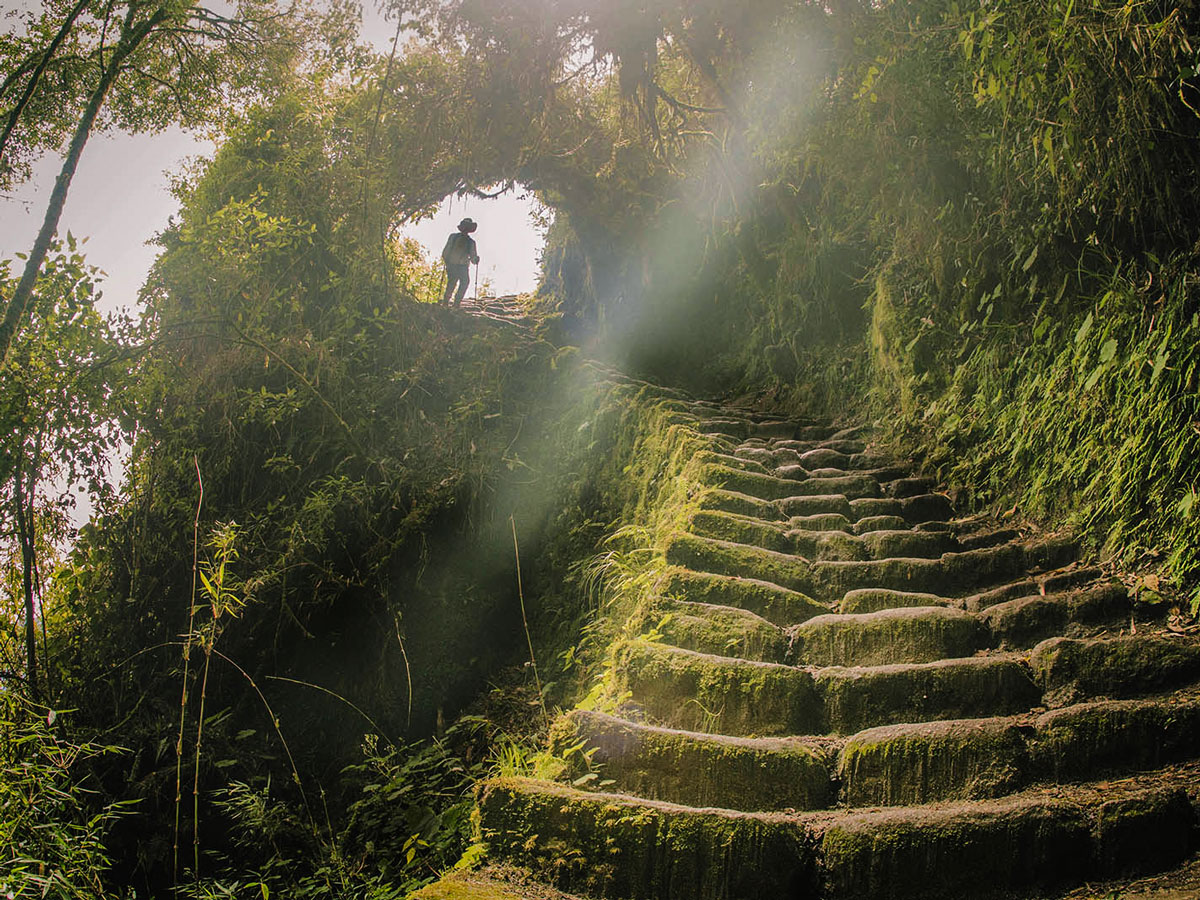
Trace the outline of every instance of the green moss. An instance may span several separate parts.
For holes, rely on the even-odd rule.
[[[715,490],[707,492],[700,500],[698,507],[704,510],[719,510],[739,515],[754,517],[770,521],[782,519],[784,517],[779,509],[771,503],[748,495],[726,490]]]
[[[743,739],[672,730],[637,724],[603,714],[574,711],[565,718],[566,727],[556,723],[553,746],[576,750],[575,757],[588,756],[592,770],[599,774],[587,784],[640,796],[698,807],[721,807],[752,811],[823,808],[834,799],[829,753],[823,746],[807,744],[798,739]]]
[[[735,607],[748,610],[777,625],[791,625],[828,612],[828,607],[818,603],[803,593],[792,591],[774,584],[753,579],[696,572],[688,569],[673,567],[664,572],[657,589],[661,595],[668,598]]]
[[[1057,781],[1069,781],[1092,777],[1106,772],[1153,768],[1172,762],[1193,757],[1200,746],[1200,699],[1192,694],[1140,701],[1102,701],[1063,708],[1046,713],[1036,721],[1032,755],[1039,777]]]
[[[977,804],[970,808],[931,808],[918,815],[901,810],[843,816],[823,832],[822,853],[830,900],[859,900],[866,897],[885,897],[897,900],[954,900],[979,893],[981,884],[985,891],[1013,890],[1071,880],[1086,872],[1092,849],[1086,813],[1072,804],[1045,798]]]
[[[780,735],[821,733],[824,729],[823,709],[811,675],[806,671],[787,666],[706,655],[642,641],[627,642],[617,658],[618,687],[629,692],[633,700],[658,722],[669,727],[734,735]]]
[[[914,665],[898,665],[864,669],[832,668],[821,670],[815,676],[823,698],[829,727],[838,733],[852,733],[877,725],[1010,714],[1030,709],[1040,702],[1041,696],[1026,667],[1016,660],[980,657]]]
[[[914,607],[863,614],[832,614],[814,618],[792,629],[794,662],[805,665],[866,666],[900,663],[924,663],[941,659],[966,657],[987,646],[991,639],[985,628],[972,616],[958,610],[942,607]]]
[[[711,510],[700,510],[691,514],[687,521],[687,530],[698,536],[752,545],[779,552],[790,552],[794,550],[794,543],[779,526],[751,517]]]
[[[844,801],[852,806],[921,804],[941,800],[986,798],[1010,792],[1028,783],[1031,766],[1022,730],[1007,719],[980,719],[881,727],[856,734],[847,741],[838,762]]]
[[[1200,678],[1200,643],[1193,638],[1151,635],[1121,637],[1109,639],[1083,639],[1054,638],[1040,643],[1031,654],[1031,663],[1039,683],[1052,698],[1061,702],[1080,697],[1127,697],[1180,685]]]
[[[660,628],[664,641],[669,644],[704,653],[770,662],[784,662],[788,649],[788,639],[783,630],[750,611],[723,606],[678,601],[671,608],[671,613]]]
[[[669,539],[665,553],[668,563],[717,574],[748,577],[770,582],[792,590],[806,591],[813,582],[810,564],[802,558],[747,545],[698,537],[687,534],[676,534]]]
[[[946,606],[951,605],[953,601],[935,594],[875,588],[853,590],[846,593],[838,604],[838,612],[849,614],[878,612],[882,610],[915,607]]]
[[[492,852],[529,867],[537,876],[564,889],[586,891],[594,895],[665,900],[759,900],[763,896],[814,896],[817,881],[815,845],[810,833],[789,817],[691,809],[638,801],[616,795],[590,794],[555,785],[516,779],[485,782],[478,794],[482,835]]]

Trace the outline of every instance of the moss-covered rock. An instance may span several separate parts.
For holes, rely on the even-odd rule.
[[[815,534],[810,541],[802,542],[797,540],[797,549],[811,558],[819,560],[864,560],[870,557],[869,550],[859,537],[839,531]],[[811,550],[804,545],[809,543]]]
[[[835,796],[831,776],[831,751],[827,746],[792,738],[740,738],[675,730],[634,723],[605,714],[575,710],[555,724],[550,750],[589,763],[571,768],[571,776],[585,778],[589,769],[598,775],[587,783],[599,785],[613,782],[610,789],[642,797],[699,807],[719,807],[749,811],[823,808],[832,802]]]
[[[1093,851],[1086,812],[1068,801],[1023,797],[941,808],[926,807],[844,815],[826,827],[821,847],[830,900],[929,900],[977,895],[981,887],[987,893],[1072,882],[1086,872]]]
[[[697,474],[699,481],[706,486],[737,492],[769,501],[791,496],[798,492],[797,488],[805,484],[770,475],[733,468],[728,466],[711,463],[699,467]]]
[[[848,614],[872,613],[884,610],[916,607],[951,606],[955,604],[954,600],[929,593],[876,588],[855,589],[847,592],[837,604],[837,612]]]
[[[689,602],[676,602],[669,617],[660,627],[664,642],[669,644],[704,653],[725,656],[734,656],[752,660],[783,663],[788,651],[788,637],[782,629],[752,612],[728,606]]]
[[[693,460],[698,463],[708,465],[717,465],[740,470],[762,474],[767,474],[767,469],[762,463],[750,458],[713,451],[702,451],[694,456]]]
[[[1053,706],[1079,699],[1099,697],[1129,697],[1182,685],[1200,678],[1200,641],[1186,636],[1137,635],[1105,639],[1083,639],[1055,638],[1040,643],[1031,654],[1031,664],[1038,680]]]
[[[863,535],[875,531],[888,531],[902,530],[907,527],[907,523],[902,517],[894,515],[877,515],[859,519],[853,526],[854,534]]]
[[[808,450],[800,454],[798,462],[809,469],[832,468],[847,470],[851,467],[851,456],[827,447]]]
[[[822,703],[811,674],[795,667],[714,656],[643,641],[630,641],[620,649],[617,659],[618,687],[629,691],[634,701],[645,709],[658,723],[675,728],[740,736],[816,734],[824,732]]]
[[[1200,755],[1200,697],[1193,693],[1133,701],[1101,701],[1071,706],[1045,713],[1036,720],[1031,750],[1038,777],[1055,781],[1072,781],[1112,772],[1152,768]]]
[[[740,515],[771,521],[786,518],[776,505],[748,495],[726,490],[714,490],[706,493],[699,501],[699,508],[703,510],[718,510]]]
[[[1185,791],[1179,788],[1151,787],[1144,791],[1108,800],[1100,805],[1096,815],[1093,858],[1100,874],[1109,876],[1159,870],[1187,857],[1195,845],[1196,814]]]
[[[753,612],[776,625],[791,625],[829,612],[829,607],[818,603],[803,593],[792,591],[774,584],[754,579],[697,572],[685,568],[671,567],[666,570],[658,584],[657,590],[663,597],[740,608]]]
[[[909,557],[935,558],[958,549],[957,542],[949,532],[925,532],[903,529],[874,530],[861,534],[861,540],[870,558]]]
[[[668,563],[711,573],[748,577],[770,582],[792,590],[807,592],[813,582],[811,564],[803,558],[734,542],[698,537],[694,535],[679,533],[670,538],[665,551]]]
[[[793,530],[811,532],[821,532],[836,531],[851,532],[854,527],[846,516],[838,513],[827,513],[803,516],[792,516],[788,521],[788,527]]]
[[[1131,608],[1127,591],[1121,584],[1106,584],[1090,589],[1066,594],[1034,595],[1006,601],[989,607],[980,613],[981,619],[993,633],[1000,644],[1009,647],[1028,647],[1039,641],[1063,632],[1072,626],[1082,626],[1126,621]]]
[[[863,519],[875,518],[883,516],[895,516],[905,522],[909,521],[902,516],[903,508],[901,502],[891,498],[870,497],[856,498],[851,504],[852,513],[849,518],[856,522]]]
[[[815,671],[815,679],[824,701],[827,722],[834,732],[848,734],[878,725],[1012,714],[1030,709],[1040,702],[1040,692],[1023,662],[1010,658],[980,657],[919,664],[855,668],[832,667]]]
[[[851,806],[890,806],[918,804],[944,800],[983,799],[1017,791],[1030,781],[1031,764],[1022,729],[1009,718],[988,718],[886,726],[861,732],[848,739],[838,760],[843,802]]]
[[[868,666],[898,663],[922,663],[949,658],[968,657],[989,644],[990,634],[972,615],[953,608],[936,606],[900,608],[862,614],[830,614],[816,617],[791,629],[793,663],[804,665],[835,666]]]
[[[817,865],[815,841],[808,830],[786,815],[693,809],[618,795],[587,793],[559,785],[522,779],[498,779],[483,783],[477,795],[481,834],[491,853],[514,860],[560,888],[586,891],[596,896],[654,900],[759,900],[763,897],[815,898],[817,894]]]
[[[783,517],[800,518],[826,514],[834,514],[842,516],[851,522],[857,519],[851,503],[843,494],[828,494],[826,495],[790,496],[778,501],[774,505]]]
[[[757,518],[714,510],[700,510],[689,515],[686,530],[698,536],[751,545],[779,552],[795,552],[795,543],[781,526]]]

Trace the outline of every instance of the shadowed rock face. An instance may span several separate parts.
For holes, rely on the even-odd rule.
[[[853,900],[991,897],[1169,866],[1191,853],[1200,788],[1200,640],[1163,634],[1150,622],[1127,635],[1131,606],[1121,584],[1077,563],[1075,543],[1059,537],[1036,538],[979,518],[960,520],[932,481],[872,452],[866,431],[762,420],[742,410],[674,401],[675,410],[714,438],[683,477],[694,478],[696,506],[660,547],[666,564],[641,599],[641,612],[612,653],[607,711],[571,710],[553,726],[550,749],[560,780],[498,779],[479,788],[480,828],[494,858],[527,866],[546,884],[596,898],[844,898]]]

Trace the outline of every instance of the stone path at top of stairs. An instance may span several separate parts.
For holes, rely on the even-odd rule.
[[[1194,851],[1200,781],[1200,641],[1143,623],[1131,634],[1132,608],[1123,585],[1080,563],[1071,540],[1025,533],[981,518],[959,518],[932,483],[873,453],[866,432],[772,421],[712,404],[687,405],[709,442],[701,471],[707,492],[685,530],[671,538],[653,606],[655,640],[629,640],[620,650],[617,673],[627,701],[612,713],[569,711],[552,728],[552,749],[575,765],[562,783],[503,777],[480,786],[480,827],[491,858],[524,867],[546,886],[598,898],[852,898],[856,900],[1016,896],[1177,865]]]

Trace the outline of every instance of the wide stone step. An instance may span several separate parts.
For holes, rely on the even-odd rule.
[[[808,558],[821,561],[849,561],[894,558],[937,558],[949,552],[955,552],[961,549],[953,535],[947,531],[918,531],[906,530],[874,530],[861,534],[848,534],[840,530],[821,532],[798,530],[792,534],[792,549]],[[875,521],[892,517],[873,517]]]
[[[789,645],[788,635],[784,630],[752,612],[734,607],[690,602],[676,602],[670,608],[670,612],[657,626],[665,643],[703,653],[734,657],[758,661],[783,663],[787,661]]]
[[[619,685],[659,725],[687,730],[743,736],[850,734],[878,725],[1014,714],[1039,706],[1042,695],[1022,659],[1011,656],[978,657],[923,663],[865,667],[804,668],[696,652],[656,642],[630,641],[621,649],[616,667]]]
[[[615,669],[622,689],[660,725],[687,730],[741,736],[812,735],[826,732],[823,704],[812,673],[796,667],[701,653],[654,642],[632,640],[620,649]]]
[[[869,667],[830,667],[813,671],[817,689],[823,704],[824,722],[829,732],[850,734],[879,725],[1013,714],[1026,711],[1041,704],[1041,693],[1023,660],[1009,655],[945,660],[919,664],[903,664]]]
[[[1031,596],[1062,592],[1094,582],[1105,577],[1101,569],[1089,567],[1068,566],[1034,576],[1021,578],[1015,581],[968,596],[963,602],[964,608],[974,613],[1008,601]]]
[[[833,477],[795,479],[764,474],[714,463],[699,467],[698,476],[701,483],[707,486],[728,490],[770,501],[788,498],[818,495],[840,494],[850,499],[880,496],[881,489],[878,481],[867,475],[858,474]]]
[[[755,613],[773,624],[782,626],[795,624],[830,611],[827,605],[817,603],[805,594],[787,589],[771,583],[748,578],[699,572],[679,567],[669,567],[657,584],[657,592],[664,598],[738,608]]]
[[[530,869],[537,877],[559,889],[583,892],[590,896],[655,900],[762,900],[775,897],[820,900],[934,900],[1073,886],[1084,879],[1160,869],[1184,859],[1194,848],[1195,811],[1180,783],[1194,772],[1167,769],[1144,778],[1139,784],[1111,783],[1031,790],[999,799],[863,811],[784,813],[752,813],[678,805],[613,793],[593,793],[554,783],[516,777],[486,781],[477,792],[480,833],[492,856]]]
[[[882,588],[866,588],[848,591],[836,605],[836,612],[848,614],[863,614],[895,609],[936,606],[957,606],[957,600],[930,593],[898,590]]]
[[[551,751],[568,764],[568,777],[591,787],[697,807],[718,807],[748,811],[827,808],[836,798],[831,775],[836,748],[824,743],[796,738],[741,738],[669,729],[636,723],[605,714],[575,710],[556,722],[551,733]]]
[[[759,518],[714,510],[700,510],[691,514],[686,525],[687,531],[698,536],[750,545],[779,552],[796,553],[796,542],[780,524],[765,521]]]
[[[777,813],[749,813],[681,806],[615,794],[590,793],[557,784],[526,779],[508,778],[485,781],[477,795],[480,833],[491,854],[529,868],[537,876],[562,889],[581,891],[595,897],[642,898],[649,900],[760,900],[764,897],[818,897],[818,863],[811,831],[789,816]]]
[[[665,554],[669,564],[722,575],[747,577],[770,582],[785,588],[810,594],[814,582],[811,563],[801,557],[734,542],[700,537],[690,534],[676,534],[669,540]]]
[[[829,666],[872,666],[902,663],[925,663],[941,659],[968,657],[992,644],[991,634],[975,617],[956,609],[936,606],[903,608],[863,614],[832,614],[815,617],[790,629],[791,651],[788,661],[800,665]]]
[[[801,814],[800,819],[821,832],[820,863],[826,886],[820,897],[830,900],[947,900],[1062,887],[1133,871],[1154,871],[1178,863],[1193,851],[1196,814],[1181,784],[1186,775],[1167,771],[1138,783],[1106,783],[1032,790],[1000,799],[833,814]]]
[[[1179,687],[1200,680],[1200,639],[1194,636],[1146,634],[1109,638],[1076,639],[1061,637],[1049,639],[1037,645],[1030,656],[1030,663],[1049,705],[1056,706],[1099,697],[1126,698]]]
[[[943,554],[939,559],[906,558],[860,561],[826,561],[813,563],[814,596],[836,603],[849,591],[865,588],[882,588],[945,595],[959,593],[1012,578],[1016,574],[1043,566],[1059,565],[1075,556],[1076,546],[1068,541],[1047,541]]]
[[[1000,646],[1008,648],[1030,647],[1042,640],[1055,636],[1071,636],[1076,632],[1100,625],[1119,623],[1127,625],[1133,609],[1127,590],[1122,584],[1114,582],[1063,594],[1035,595],[1007,601],[987,608],[980,613],[980,618],[994,634]]]

